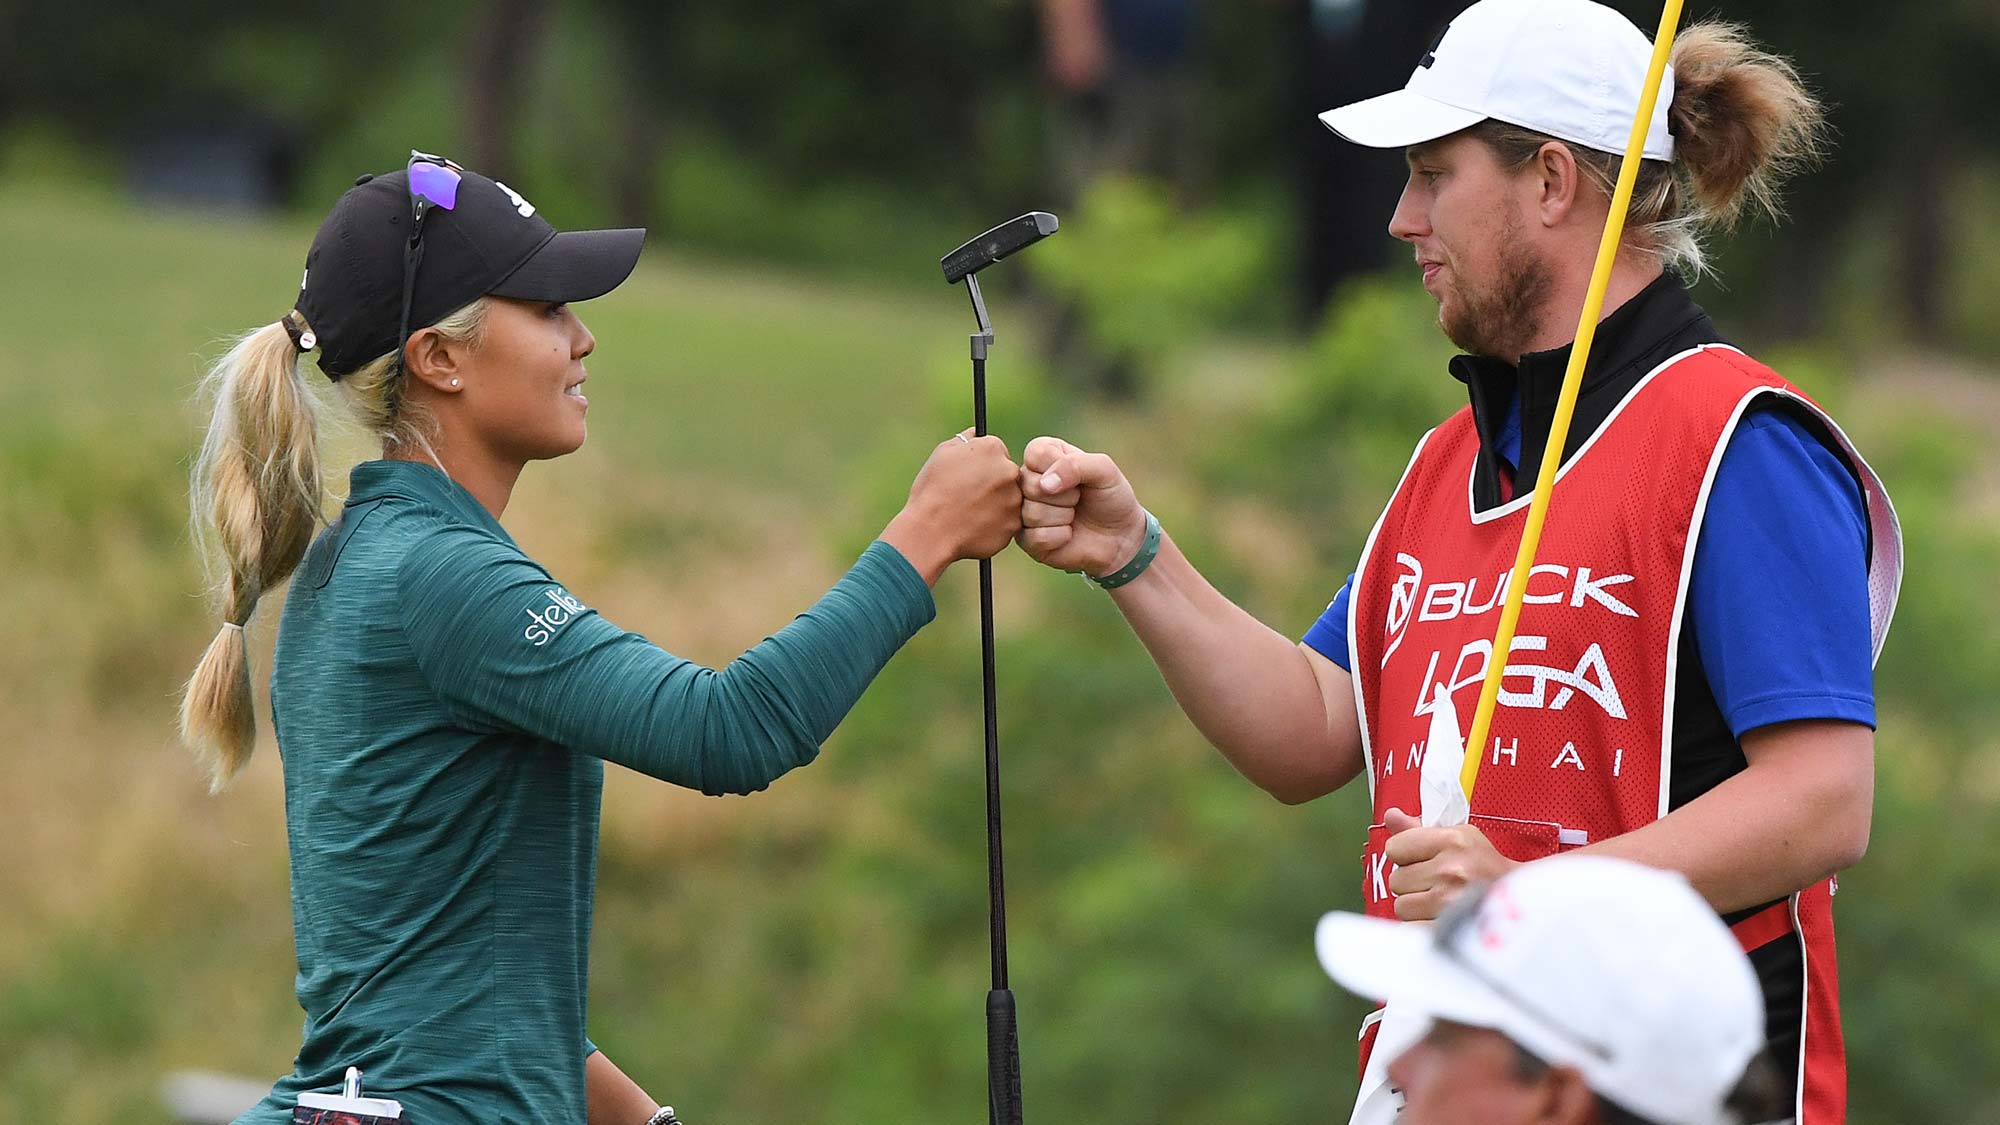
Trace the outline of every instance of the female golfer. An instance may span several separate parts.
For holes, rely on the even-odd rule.
[[[604,619],[517,547],[499,521],[525,463],[569,454],[585,441],[585,361],[596,341],[568,305],[611,291],[636,264],[643,230],[557,233],[514,189],[438,158],[415,154],[405,171],[364,179],[341,197],[315,237],[295,309],[241,339],[208,376],[216,405],[193,485],[197,516],[219,549],[221,628],[186,688],[182,732],[221,785],[246,762],[255,737],[244,631],[261,596],[291,577],[276,646],[271,710],[283,762],[303,1042],[294,1068],[241,1123],[287,1123],[300,1093],[338,1093],[346,1067],[360,1067],[369,1095],[396,1099],[416,1125],[540,1122],[640,1125],[666,1113],[586,1040],[585,997],[603,760],[711,794],[753,792],[809,760],[892,654],[935,614],[928,588],[952,561],[997,553],[1020,527],[1017,472],[1000,440],[959,435],[939,445],[914,479],[908,503],[842,579],[809,611],[720,671],[691,664]],[[350,407],[381,444],[382,458],[356,466],[340,514],[315,538],[323,497],[314,403],[299,362],[312,349]]]

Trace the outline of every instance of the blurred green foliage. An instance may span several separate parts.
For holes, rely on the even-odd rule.
[[[1075,308],[1095,349],[1110,359],[1136,366],[1153,357],[1173,354],[1226,325],[1278,325],[1290,310],[1272,298],[1270,287],[1280,236],[1275,210],[1209,209],[1183,215],[1166,189],[1144,179],[1108,175],[1089,185],[1058,236],[1039,246],[1025,265],[1042,290]]]
[[[1363,504],[1328,511],[1336,492],[1386,497],[1406,466],[1417,437],[1464,404],[1462,387],[1441,373],[1453,350],[1436,327],[1436,304],[1406,277],[1384,277],[1352,282],[1333,303],[1319,330],[1312,335],[1266,416],[1257,458],[1225,450],[1217,471],[1237,475],[1260,490],[1281,495],[1341,537],[1326,544],[1341,557],[1358,557],[1361,541],[1377,513]],[[1340,523],[1343,510],[1363,521]],[[1329,482],[1343,482],[1338,490],[1327,487]]]

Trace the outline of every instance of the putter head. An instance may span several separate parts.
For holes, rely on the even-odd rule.
[[[968,241],[940,260],[947,283],[955,283],[1055,232],[1060,224],[1053,213],[1034,211],[1000,224]]]

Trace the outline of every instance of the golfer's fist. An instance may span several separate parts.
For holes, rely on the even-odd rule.
[[[1004,548],[1020,528],[1021,504],[1018,471],[1004,442],[993,436],[973,437],[970,429],[936,446],[911,485],[908,502],[882,536],[897,549],[932,583],[952,561],[990,557]]]
[[[1098,577],[1115,572],[1139,553],[1145,539],[1145,515],[1129,482],[1109,456],[1085,451],[1055,437],[1037,437],[1025,447],[1020,474],[1021,528],[1017,541],[1030,556],[1048,566],[1067,571],[1079,571]]]

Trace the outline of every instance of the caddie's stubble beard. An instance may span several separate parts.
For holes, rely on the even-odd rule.
[[[1450,282],[1455,301],[1440,303],[1439,321],[1442,331],[1454,344],[1469,354],[1499,358],[1511,363],[1517,362],[1529,343],[1539,335],[1541,313],[1553,284],[1550,269],[1538,254],[1519,237],[1522,223],[1511,214],[1500,236],[1501,248],[1492,284],[1474,291],[1454,270]]]

